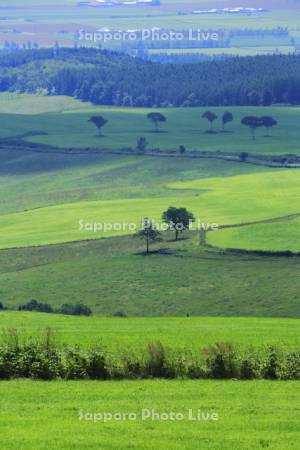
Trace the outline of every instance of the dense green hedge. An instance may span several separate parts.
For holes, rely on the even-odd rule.
[[[17,333],[10,331],[0,345],[0,379],[25,378],[49,380],[60,379],[66,379],[70,380],[81,379],[103,380],[110,379],[182,378],[199,379],[232,379],[247,380],[251,379],[300,380],[300,350],[288,351],[282,348],[272,346],[257,348],[239,349],[230,343],[219,343],[197,351],[189,349],[176,350],[164,347],[160,342],[149,343],[144,349],[125,349],[115,353],[101,347],[95,347],[88,349],[84,349],[79,346],[68,346],[58,345],[49,331],[43,340],[20,343]]]

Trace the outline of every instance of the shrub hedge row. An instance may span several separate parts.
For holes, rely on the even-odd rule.
[[[253,379],[294,380],[300,380],[300,350],[289,351],[284,348],[271,346],[255,348],[240,349],[230,343],[217,343],[206,348],[197,350],[185,349],[176,350],[165,347],[161,342],[152,342],[142,349],[130,349],[113,352],[100,346],[87,349],[76,346],[69,346],[56,343],[52,333],[47,333],[45,337],[36,341],[30,340],[20,343],[17,333],[8,333],[0,345],[0,379],[25,378],[48,380],[62,379],[73,380],[82,379],[101,380],[163,378],[218,379],[230,379],[249,380]]]

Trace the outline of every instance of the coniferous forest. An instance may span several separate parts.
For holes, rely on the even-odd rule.
[[[99,105],[112,105],[144,107],[187,106],[222,106],[231,105],[252,106],[279,104],[300,104],[300,55],[279,55],[248,57],[237,57],[225,60],[207,61],[195,64],[163,64],[146,61],[123,54],[101,50],[81,48],[77,49],[63,49],[22,50],[0,57],[0,91],[24,92],[35,93],[41,92],[51,95],[67,95]]]

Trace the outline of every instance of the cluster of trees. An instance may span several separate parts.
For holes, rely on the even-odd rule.
[[[266,129],[267,137],[270,137],[270,129],[278,124],[277,120],[271,116],[265,116],[261,117],[253,116],[246,116],[241,120],[241,124],[248,127],[251,131],[252,139],[255,140],[256,134],[256,129],[263,127]],[[208,120],[210,124],[210,132],[213,133],[213,126],[214,122],[218,119],[218,116],[214,113],[210,111],[206,111],[201,117]],[[226,124],[231,123],[234,119],[233,113],[226,111],[222,116],[222,130],[224,133]]]
[[[262,127],[266,128],[267,132],[267,137],[271,136],[270,135],[270,129],[277,125],[278,124],[277,120],[270,116],[256,117],[258,116],[247,116],[242,119],[241,123],[245,126],[246,126],[251,130],[252,138],[254,141],[256,136],[256,131],[257,129]]]
[[[212,134],[213,130],[213,124],[218,118],[218,116],[214,113],[210,111],[205,111],[207,112],[203,113],[202,118],[206,119],[209,121],[210,125],[210,131]],[[233,114],[230,112],[226,111],[222,116],[222,129],[223,133],[225,131],[225,127],[226,125],[234,120]]]
[[[185,208],[179,208],[170,206],[167,210],[163,212],[162,217],[163,222],[167,225],[168,229],[174,231],[175,235],[175,241],[177,241],[180,233],[190,228],[191,223],[195,220],[194,215]],[[149,254],[150,252],[150,244],[161,241],[161,233],[153,220],[145,218],[142,224],[141,230],[136,233],[135,237],[142,239],[145,243],[146,247],[146,253]]]
[[[270,105],[274,103],[300,104],[300,55],[275,55],[248,57],[238,57],[217,61],[207,61],[196,64],[162,64],[146,61],[123,54],[88,48],[77,49],[53,49],[21,50],[0,56],[0,91],[33,92],[44,92],[50,95],[66,95],[97,104],[145,107],[188,106]]]

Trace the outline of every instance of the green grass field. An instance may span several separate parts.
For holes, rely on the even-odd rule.
[[[90,317],[79,317],[37,313],[4,311],[0,313],[0,342],[4,339],[5,332],[12,328],[16,330],[21,341],[33,338],[41,338],[45,332],[49,328],[54,332],[55,338],[58,343],[77,345],[88,347],[101,343],[104,347],[110,350],[145,347],[149,342],[160,341],[165,345],[177,349],[184,348],[199,349],[218,342],[232,342],[239,347],[277,345],[283,345],[294,350],[300,343],[300,321],[296,319],[256,318],[188,317],[179,318],[173,317],[126,318]]]
[[[7,450],[20,449],[97,449],[141,449],[194,449],[195,446],[211,450],[248,450],[268,448],[276,450],[296,449],[299,441],[299,382],[221,382],[201,381],[91,382],[55,382],[19,381],[1,382],[1,441]],[[105,413],[132,413],[137,415],[137,420],[129,421],[119,421],[115,420],[106,422],[86,420],[86,414]],[[153,409],[156,413],[173,412],[184,414],[183,420],[178,421],[166,420],[142,420],[142,409]],[[214,412],[218,415],[218,420],[209,422],[188,420],[189,408],[195,414],[198,409],[210,414]]]

